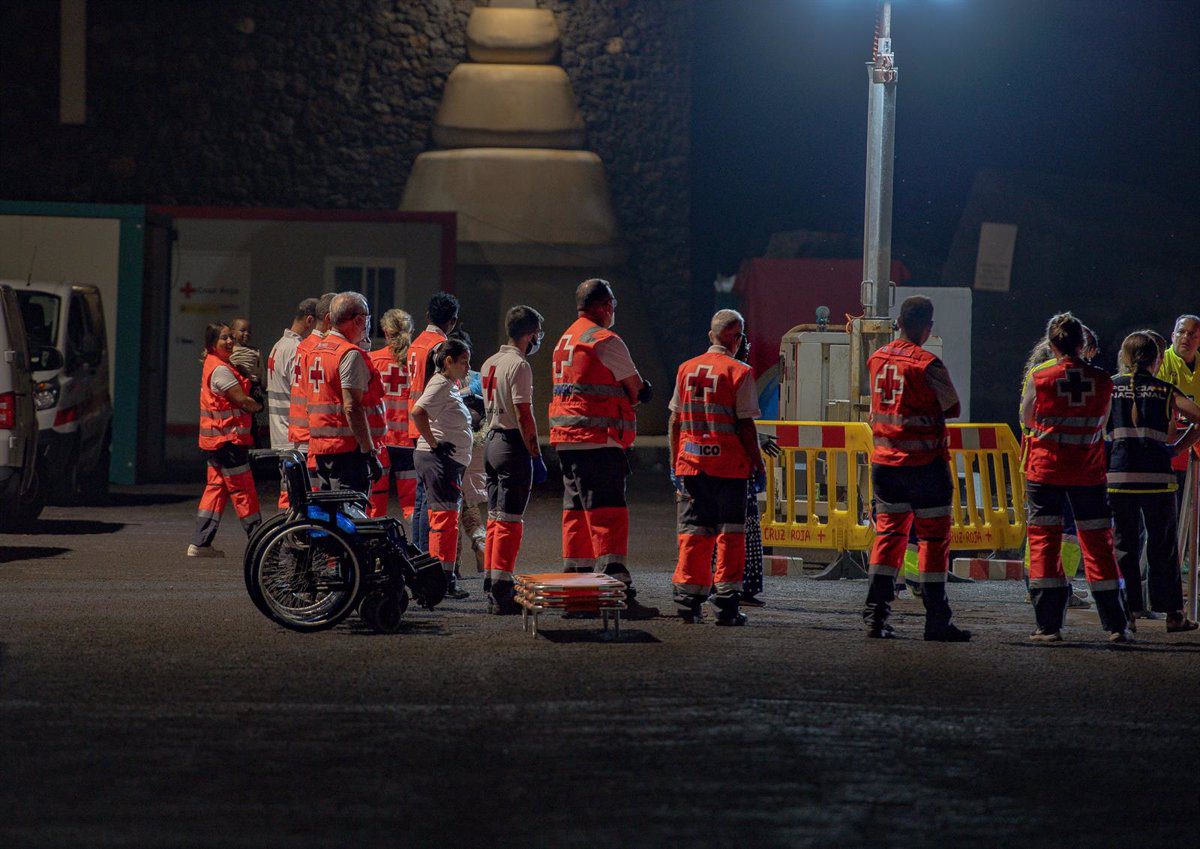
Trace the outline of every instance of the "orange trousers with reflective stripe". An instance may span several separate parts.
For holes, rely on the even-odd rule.
[[[498,576],[490,574],[495,571],[512,574],[517,560],[523,535],[523,521],[502,521],[489,519],[486,527],[485,548],[485,569],[493,580]]]
[[[208,458],[206,485],[199,504],[196,528],[193,535],[193,544],[203,547],[210,545],[216,534],[226,503],[231,500],[247,534],[260,522],[260,508],[252,472],[245,463],[228,466],[222,465],[220,452],[213,452]],[[243,449],[238,458],[246,457]]]

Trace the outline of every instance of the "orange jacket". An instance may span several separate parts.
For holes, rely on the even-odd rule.
[[[426,330],[419,334],[410,345],[407,361],[409,408],[418,400],[428,381],[426,370],[428,356],[431,350],[447,338],[440,330],[435,332]],[[408,435],[413,441],[421,435],[410,419],[408,425]]]
[[[627,449],[632,444],[636,434],[636,416],[625,389],[601,360],[596,351],[597,344],[617,335],[581,316],[561,337],[553,351],[553,395],[549,408],[550,440],[552,444],[590,443],[605,444],[611,439]]]
[[[314,332],[304,338],[297,346],[290,391],[288,436],[288,440],[295,445],[303,445],[309,442],[308,402],[309,398],[309,356],[318,343],[325,338]]]
[[[714,477],[746,479],[752,465],[737,433],[737,409],[738,391],[745,380],[754,380],[750,366],[724,353],[707,352],[683,363],[678,369],[675,390],[681,409],[675,411],[679,424],[678,452],[673,459],[676,475],[692,475],[703,473]]]
[[[253,444],[252,433],[252,416],[234,405],[228,398],[211,390],[210,383],[212,372],[221,365],[226,365],[235,376],[243,392],[249,395],[250,389],[249,381],[230,365],[213,354],[207,354],[204,360],[200,393],[199,444],[200,449],[208,451],[216,450],[223,444],[249,445]]]
[[[871,423],[874,445],[872,463],[889,466],[909,466],[924,465],[939,459],[949,461],[948,440],[943,409],[937,396],[925,377],[925,371],[937,358],[916,344],[903,339],[897,339],[874,352],[868,360],[869,382],[871,389]]]
[[[351,427],[343,401],[339,366],[344,356],[354,350],[366,357],[362,349],[339,336],[331,333],[316,346],[308,358],[309,388],[308,416],[309,422],[309,453],[313,456],[351,452],[359,447]],[[363,401],[370,391],[369,386]]]
[[[389,346],[370,352],[371,363],[380,375],[383,391],[383,403],[385,412],[386,430],[380,442],[386,445],[411,447],[413,443],[408,436],[409,404],[409,379],[406,363],[396,363]]]

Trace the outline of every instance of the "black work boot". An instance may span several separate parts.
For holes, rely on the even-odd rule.
[[[449,599],[461,600],[469,597],[470,593],[462,589],[458,586],[457,577],[453,571],[446,571],[447,588],[445,597]]]
[[[1037,628],[1034,635],[1040,635],[1053,641],[1053,635],[1061,633],[1067,605],[1069,601],[1070,587],[1056,587],[1036,588],[1030,587],[1030,595],[1034,609]]]
[[[922,598],[926,613],[924,636],[925,641],[950,642],[966,642],[970,640],[971,632],[957,628],[951,621],[952,613],[946,597],[946,584],[942,582],[925,582],[922,587]]]
[[[867,626],[869,638],[882,639],[893,638],[895,634],[894,630],[887,622],[891,609],[890,604],[894,597],[894,577],[874,574],[870,579],[867,599],[862,614],[864,622]]]
[[[513,585],[509,582],[496,582],[490,586],[487,594],[488,602],[488,614],[493,615],[515,615],[521,613],[521,608],[515,600]]]
[[[747,623],[747,616],[739,611],[739,594],[735,592],[727,595],[714,595],[710,600],[719,613],[715,624],[722,627],[743,626]]]

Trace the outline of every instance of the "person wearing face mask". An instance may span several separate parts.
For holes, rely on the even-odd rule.
[[[518,614],[521,610],[514,600],[513,576],[523,534],[523,518],[530,496],[532,484],[546,481],[547,469],[541,455],[536,422],[532,414],[533,394],[533,376],[528,359],[539,350],[544,335],[542,315],[530,306],[519,305],[508,310],[505,320],[507,342],[481,366],[483,399],[485,406],[485,468],[488,503],[484,558],[485,582],[489,614],[504,615]]]
[[[385,484],[382,495],[373,495],[378,511],[381,507],[385,511],[390,478],[395,481],[396,497],[404,518],[411,519],[414,507],[416,483],[412,441],[408,436],[409,396],[407,356],[413,333],[412,317],[402,309],[392,309],[385,312],[379,321],[387,344],[370,354],[372,363],[380,373],[384,392],[386,431],[382,440],[388,456],[389,475],[385,476]]]
[[[760,415],[752,368],[734,357],[744,337],[744,321],[740,313],[726,308],[713,315],[708,336],[711,345],[704,354],[686,361],[679,367],[670,404],[669,430],[672,461],[679,494],[677,501],[678,559],[672,582],[679,618],[690,624],[700,619],[703,602],[710,597],[718,612],[717,626],[742,626],[748,619],[739,609],[746,555],[746,531],[747,477],[764,469],[754,420]],[[712,568],[714,551],[716,555],[715,575]]]
[[[447,582],[447,598],[465,599],[470,594],[458,588],[455,571],[463,473],[472,455],[472,436],[470,415],[457,386],[466,379],[470,366],[470,348],[458,339],[447,339],[431,351],[423,372],[430,376],[425,388],[410,410],[410,421],[420,435],[415,446],[414,463],[424,490],[427,511],[429,553],[441,561]]]
[[[226,502],[231,499],[248,537],[257,528],[261,519],[257,495],[249,463],[247,447],[252,445],[251,415],[263,407],[249,396],[250,382],[229,363],[235,343],[230,326],[214,322],[206,327],[200,399],[199,446],[207,460],[207,483],[200,502],[194,534],[187,551],[188,557],[223,557],[224,553],[212,547]]]
[[[657,609],[639,605],[626,562],[628,549],[628,511],[624,484],[629,473],[626,451],[632,444],[636,433],[635,405],[651,401],[652,386],[642,379],[623,340],[609,329],[614,325],[617,301],[609,282],[596,278],[582,281],[575,293],[578,318],[559,339],[552,354],[553,397],[549,406],[550,443],[555,447],[561,463],[564,485],[562,530],[564,570],[568,572],[603,572],[626,584],[627,603],[626,618],[650,618],[658,614]]]
[[[330,330],[330,307],[335,293],[325,293],[317,301],[315,312],[315,321],[310,332],[297,345],[293,360],[293,374],[290,387],[288,425],[288,438],[294,448],[307,455],[309,448],[308,402],[312,386],[309,359],[314,348],[323,340]],[[281,492],[280,508],[287,508],[286,492]]]
[[[378,371],[372,368],[367,354],[361,346],[370,336],[371,317],[365,297],[358,292],[343,292],[333,298],[330,308],[331,331],[313,349],[309,358],[308,375],[310,386],[308,412],[310,465],[314,465],[322,490],[351,489],[369,495],[372,483],[382,478],[383,470],[368,415],[368,407],[382,403]]]

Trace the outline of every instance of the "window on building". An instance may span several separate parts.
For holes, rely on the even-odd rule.
[[[326,287],[328,291],[359,291],[366,297],[372,313],[372,334],[374,339],[381,340],[380,318],[384,312],[404,303],[404,281],[405,263],[403,259],[393,258],[345,258],[331,257],[326,260]]]

